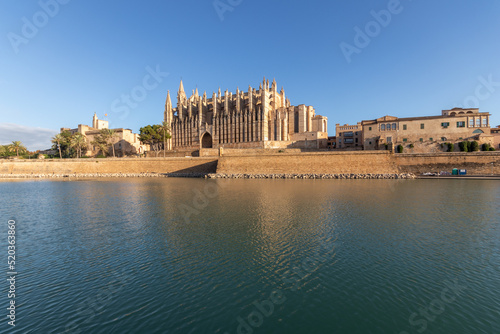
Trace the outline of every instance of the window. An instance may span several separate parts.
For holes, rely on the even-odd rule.
[[[480,127],[481,126],[480,119],[481,118],[476,118],[476,127]]]
[[[369,145],[373,144],[371,143],[373,142],[369,141]]]
[[[344,137],[353,137],[353,135],[354,135],[352,131],[350,132],[346,132],[344,133]]]
[[[433,138],[428,138],[430,139],[428,140],[432,142],[433,140]]]
[[[465,121],[459,121],[461,122],[457,122],[457,127],[465,127]]]
[[[448,139],[445,137],[441,137],[442,142],[443,141],[446,141]]]
[[[372,127],[369,127],[369,131],[372,131]]]
[[[358,143],[358,138],[355,138],[355,142]]]
[[[396,123],[392,123],[392,130],[396,130]]]
[[[421,123],[420,125],[420,129],[424,129],[424,123]]]
[[[423,138],[420,138],[419,141],[422,142],[423,142]]]
[[[469,123],[469,127],[474,127],[474,119],[472,118],[470,118]]]
[[[350,144],[354,143],[354,139],[352,138],[345,138],[344,141],[344,143],[349,144]]]
[[[385,124],[381,124],[381,130],[384,131],[385,131]]]
[[[407,138],[403,138],[403,142],[407,142]]]
[[[449,126],[449,122],[444,122],[440,124],[442,125],[441,126],[445,128],[447,128]]]
[[[487,127],[487,118],[483,118],[482,121],[482,125],[483,127]]]
[[[392,142],[392,137],[388,136],[390,137],[387,137],[387,142],[390,143]]]
[[[403,130],[407,130],[407,126],[405,123],[403,126]]]

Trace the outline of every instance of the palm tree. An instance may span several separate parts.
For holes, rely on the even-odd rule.
[[[166,155],[166,139],[172,138],[171,137],[169,133],[166,133],[170,131],[170,128],[167,122],[163,121],[161,125],[160,126],[160,130],[163,131],[163,146],[164,158]]]
[[[71,146],[76,148],[77,152],[77,158],[80,158],[81,156],[81,151],[82,147],[87,145],[87,141],[85,136],[83,134],[79,133],[75,133],[71,138]]]
[[[10,144],[8,148],[10,152],[16,152],[16,156],[19,157],[19,151],[24,152],[27,150],[25,146],[19,141],[13,141],[12,144]]]
[[[61,143],[64,139],[62,135],[59,133],[60,134],[56,134],[52,139],[52,143],[57,144],[59,152],[60,158],[61,160],[62,158],[61,147]]]
[[[111,129],[102,129],[100,132],[101,135],[105,142],[111,141],[111,144],[113,153],[113,157],[115,157],[115,150],[114,145],[112,141],[112,139],[116,137],[117,135],[115,131]]]

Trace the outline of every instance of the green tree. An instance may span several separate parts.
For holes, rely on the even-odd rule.
[[[92,145],[97,146],[102,153],[104,155],[108,155],[108,146],[106,141],[100,134],[96,136],[95,136],[94,140],[91,143]]]
[[[27,152],[27,150],[25,146],[19,141],[13,141],[8,147],[9,151],[12,152],[16,152],[16,156],[19,157],[19,153],[21,153],[22,154]]]
[[[397,153],[403,153],[404,149],[405,148],[401,145],[398,145],[397,148]]]
[[[113,141],[113,139],[118,136],[117,135],[115,131],[111,129],[103,129],[99,132],[101,132],[101,135],[104,139],[106,141],[107,145],[111,145],[113,154],[113,157],[115,157],[115,149]]]
[[[467,141],[463,141],[459,143],[459,147],[460,151],[467,152],[468,152],[468,148]]]
[[[77,158],[81,158],[82,148],[86,148],[87,144],[87,140],[85,136],[83,134],[79,133],[75,133],[71,138],[71,146],[75,148],[76,149],[77,157]]]
[[[448,152],[453,152],[454,150],[454,144],[452,143],[447,143],[448,148],[447,151]]]
[[[114,146],[112,139],[117,135],[114,130],[108,129],[101,129],[100,132],[91,143],[93,145],[97,146],[101,150],[103,154],[109,155],[109,146],[111,145],[112,147],[113,157],[115,157],[115,153]]]
[[[472,152],[479,151],[479,143],[477,141],[473,141],[471,142],[470,143],[470,151]]]
[[[147,126],[140,128],[139,135],[139,140],[144,143],[151,146],[157,157],[160,146],[164,140],[163,132],[160,125],[147,125]]]
[[[159,128],[161,132],[163,139],[163,148],[164,158],[166,155],[166,139],[170,139],[171,137],[170,132],[170,128],[167,122],[163,121]]]
[[[60,159],[62,159],[61,147],[61,143],[62,143],[64,139],[62,135],[59,133],[54,136],[51,141],[55,144],[53,145],[58,149],[59,153]]]
[[[6,155],[6,151],[7,151],[5,147],[2,145],[0,145],[0,156],[2,156],[2,157]]]

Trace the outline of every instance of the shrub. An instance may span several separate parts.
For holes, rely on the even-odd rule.
[[[470,141],[465,141],[465,142],[467,146],[467,152],[471,152],[472,144]]]
[[[397,153],[403,153],[404,149],[402,145],[398,145],[397,148]]]
[[[452,143],[447,143],[447,152],[453,152],[454,150],[454,144]]]
[[[479,145],[477,141],[468,142],[470,143],[470,151],[472,152],[479,151]]]
[[[482,143],[481,150],[484,151],[488,151],[490,146],[488,143],[484,143],[483,145]]]
[[[107,157],[101,154],[99,155],[97,155],[96,158],[105,158]]]
[[[412,150],[414,148],[414,144],[410,144],[409,146]]]
[[[489,147],[489,149],[487,150],[491,151],[495,151],[495,148],[493,147]]]
[[[385,145],[385,150],[388,150],[388,144],[387,143],[383,145]]]
[[[464,152],[468,152],[468,146],[467,141],[463,141],[459,143],[459,145],[460,151]]]

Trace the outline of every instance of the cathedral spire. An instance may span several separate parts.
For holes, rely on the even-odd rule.
[[[165,106],[166,108],[170,107],[171,108],[172,106],[170,94],[168,89],[167,94],[166,104]]]
[[[184,88],[182,79],[181,79],[179,88],[179,92],[184,92]]]

